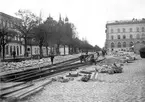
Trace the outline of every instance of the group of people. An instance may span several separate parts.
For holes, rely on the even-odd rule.
[[[97,57],[95,58],[93,54],[91,55],[89,60],[91,63],[92,65],[94,62],[95,66],[97,62],[96,61],[100,55],[99,52],[95,52],[97,53]],[[85,63],[87,61],[88,53],[87,51],[86,54],[82,53],[80,57],[80,61],[81,63],[84,62]]]

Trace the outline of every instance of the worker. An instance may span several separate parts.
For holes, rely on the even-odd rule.
[[[92,55],[90,59],[90,61],[93,65],[93,62],[96,66],[96,60],[94,59],[94,55]]]
[[[55,56],[54,57],[54,53],[51,53],[50,57],[51,61],[52,66],[53,65],[53,61]]]

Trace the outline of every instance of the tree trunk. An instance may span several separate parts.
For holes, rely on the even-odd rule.
[[[52,49],[53,51],[52,46],[51,44],[50,54],[53,52]]]
[[[0,46],[0,56],[1,58],[1,54],[2,48],[0,44]]]
[[[25,49],[24,56],[27,57],[27,39],[26,34],[24,38],[25,44],[24,45]]]
[[[40,51],[40,60],[43,56],[42,47],[42,45],[39,45]]]
[[[30,45],[31,49],[31,59],[32,57],[32,45]]]
[[[69,55],[71,53],[70,49],[70,45],[68,46],[69,50]]]
[[[46,46],[46,54],[48,57],[48,46]]]
[[[3,46],[3,61],[5,58],[5,44],[1,45]]]
[[[64,46],[64,56],[65,54],[65,44]]]
[[[57,50],[56,51],[59,56],[60,54],[59,50],[60,44],[57,44]]]

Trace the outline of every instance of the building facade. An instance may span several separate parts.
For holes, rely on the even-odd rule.
[[[144,18],[142,19],[136,19],[120,21],[115,21],[107,22],[106,27],[106,37],[105,48],[109,51],[114,51],[125,50],[127,51],[131,49],[134,45],[134,44],[139,43],[145,42],[145,20]]]
[[[11,38],[11,42],[7,43],[5,47],[5,57],[12,57],[12,52],[15,51],[16,53],[16,55],[17,57],[24,56],[24,39],[20,37],[21,33],[18,30],[14,28],[14,24],[16,24],[17,22],[17,24],[21,22],[21,19],[8,15],[4,13],[0,12],[0,30],[3,27],[7,27],[8,29],[12,29],[17,31],[18,34],[17,34]],[[32,55],[36,55],[40,54],[40,49],[37,43],[36,42],[32,43],[29,43],[28,41],[27,51],[29,56]],[[43,46],[42,48],[43,50],[43,55],[46,56],[47,54],[47,50],[49,55],[50,53],[50,49],[51,51],[50,47],[46,47],[48,48],[46,49],[47,48]],[[62,54],[63,56],[64,52],[64,48],[62,47],[60,47],[60,54]],[[65,54],[68,54],[68,46],[66,46],[65,49]],[[0,57],[2,56],[3,52],[2,52],[3,50],[1,49],[0,53]],[[53,46],[52,50],[55,51],[55,49]]]

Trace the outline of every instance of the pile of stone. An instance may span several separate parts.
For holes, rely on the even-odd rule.
[[[4,62],[2,66],[1,67],[1,72],[11,70],[17,70],[22,69],[28,67],[36,66],[36,67],[41,64],[48,63],[46,64],[50,64],[50,60],[42,59],[38,60],[27,60],[19,62]]]
[[[122,65],[123,66],[121,63],[120,66],[118,63],[118,65],[114,63],[115,64],[109,65],[103,65],[101,71],[100,69],[100,73],[107,73],[109,74],[122,73],[123,71]]]
[[[43,59],[33,60],[27,60],[19,62],[2,62],[0,65],[0,72],[14,71],[14,70],[18,71],[19,70],[26,70],[30,68],[35,68],[44,66],[48,65],[52,65],[51,64],[50,58],[41,58]],[[62,56],[57,56],[54,58],[54,62],[57,63],[65,61],[71,59],[76,58],[80,55],[78,54],[74,55]]]
[[[57,81],[58,82],[65,83],[71,81],[73,81],[75,79],[71,77],[65,77],[61,76],[61,77],[52,78],[51,80],[54,82]]]

